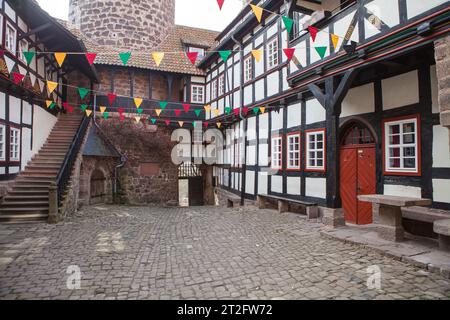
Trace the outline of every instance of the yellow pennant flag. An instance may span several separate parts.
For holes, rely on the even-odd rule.
[[[103,106],[100,106],[100,112],[103,114],[106,110],[107,108]]]
[[[143,100],[144,99],[138,98],[134,98],[134,102],[136,106],[136,108],[137,108],[139,109],[142,104]]]
[[[153,52],[152,55],[152,57],[158,67],[159,67],[165,55],[165,53],[163,52]]]
[[[158,117],[159,115],[160,117],[161,112],[162,114],[162,109],[155,109],[155,111]]]
[[[213,111],[216,117],[217,116],[218,116],[220,112],[221,111],[217,108],[213,110],[215,111]]]
[[[260,111],[262,115],[263,114],[265,113],[265,109],[267,108],[263,107],[260,107]]]
[[[141,119],[141,117],[137,116],[135,117],[136,123],[140,123]]]
[[[92,110],[86,109],[86,114],[88,117],[92,114]]]
[[[53,101],[49,100],[47,100],[46,103],[46,107],[49,108],[53,103]]]
[[[183,127],[184,123],[183,121],[178,121],[179,126],[182,127]]]
[[[58,83],[50,81],[47,81],[47,90],[49,95],[57,88],[58,84]]]
[[[261,7],[251,4],[250,5],[259,23],[261,23],[262,18],[263,10]]]
[[[338,45],[339,40],[339,36],[335,35],[336,34],[331,34],[331,38],[333,45],[333,47],[336,51],[336,49]]]
[[[258,49],[256,50],[252,50],[251,52],[256,61],[259,62],[261,61],[262,55],[263,50],[262,49]]]
[[[217,125],[217,126],[220,130],[222,124],[220,123],[222,122],[218,122]]]
[[[58,53],[54,53],[55,58],[60,68],[61,68],[66,58],[67,54],[66,53],[62,53],[60,52]]]
[[[209,105],[205,105],[204,108],[206,112],[207,110],[207,112],[211,110],[211,106]]]

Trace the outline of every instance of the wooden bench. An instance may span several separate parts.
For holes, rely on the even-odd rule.
[[[305,208],[308,219],[315,219],[319,217],[318,204],[316,203],[309,202],[281,197],[269,195],[258,195],[257,201],[259,209],[264,209],[268,208],[269,201],[277,201],[279,214],[280,213],[288,212],[290,209],[290,204],[295,204]]]
[[[434,222],[433,227],[434,232],[438,234],[439,236],[439,248],[446,251],[450,251],[450,219],[446,219],[444,220],[439,220]]]
[[[406,219],[424,222],[433,224],[436,221],[446,219],[450,219],[450,214],[440,210],[431,209],[426,207],[419,207],[415,206],[411,207],[402,208],[402,218]]]

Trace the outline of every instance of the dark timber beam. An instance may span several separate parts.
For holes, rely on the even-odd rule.
[[[53,25],[50,23],[46,23],[26,33],[22,34],[18,37],[18,41],[19,41],[30,36],[47,29],[51,27]]]
[[[168,88],[167,93],[168,97],[167,100],[170,101],[171,101],[172,97],[173,80],[173,75],[167,74],[169,75],[166,75],[167,82]]]

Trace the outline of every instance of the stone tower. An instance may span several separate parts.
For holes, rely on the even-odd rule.
[[[175,17],[175,0],[70,0],[69,18],[69,22],[78,27],[84,35],[91,39],[95,43],[101,45],[108,45],[116,48],[127,49],[144,49],[148,50],[157,46],[167,35],[174,23]]]

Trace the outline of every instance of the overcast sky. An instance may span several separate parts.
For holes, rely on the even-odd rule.
[[[238,13],[242,8],[242,0],[225,0],[222,11],[220,11],[216,0],[176,0],[176,23],[189,26],[209,29],[218,31],[222,31]],[[58,18],[67,20],[68,12],[68,6],[69,0],[38,0],[41,7],[53,16]]]

